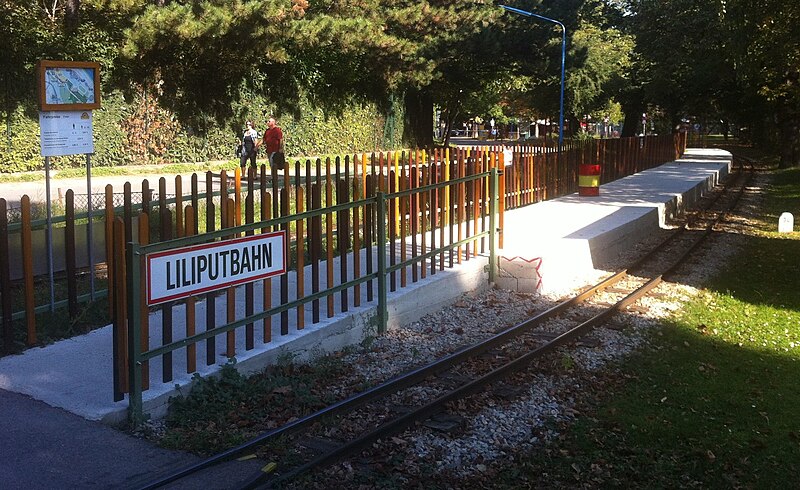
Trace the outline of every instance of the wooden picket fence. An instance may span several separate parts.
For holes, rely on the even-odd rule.
[[[379,192],[393,193],[437,184],[498,168],[503,174],[499,181],[501,230],[503,211],[574,192],[577,188],[577,167],[580,163],[600,162],[603,183],[679,158],[686,146],[685,134],[650,137],[566,143],[562,150],[544,145],[514,145],[510,165],[500,146],[373,153],[333,160],[295,161],[292,169],[269,173],[263,166],[259,172],[194,175],[185,184],[180,176],[174,177],[175,197],[167,199],[166,178],[159,179],[157,200],[150,200],[156,191],[146,179],[136,191],[129,182],[123,187],[124,205],[115,207],[113,186],[105,188],[105,206],[92,215],[102,238],[95,272],[74,261],[81,254],[79,229],[88,219],[87,213],[76,213],[72,190],[66,193],[65,215],[53,218],[54,228],[63,234],[54,253],[62,259],[55,310],[66,309],[70,319],[78,319],[83,304],[108,297],[108,320],[119,321],[124,298],[116,289],[114,258],[125,256],[119,245],[136,239],[148,243],[299,214],[312,210],[350,203]],[[0,199],[0,311],[4,352],[15,352],[21,345],[36,346],[51,305],[41,292],[46,283],[41,274],[42,252],[33,245],[37,233],[43,236],[46,220],[32,220],[30,198],[22,197],[20,222],[9,223],[6,199]],[[395,226],[389,226],[390,243],[398,248],[389,254],[400,262],[429,253],[434,232],[439,244],[456,243],[474,231],[486,230],[486,185],[464,183],[432,192],[414,194],[390,204]],[[375,244],[375,219],[371,210],[349,210],[310,219],[290,221],[284,225],[292,238],[292,269],[317,268],[332,256],[341,257],[336,275],[340,280],[374,267],[372,255],[362,253]],[[436,272],[429,256],[425,265],[418,261],[392,273],[391,288],[403,287]],[[438,270],[486,251],[484,238],[439,254]],[[361,292],[338,291],[340,310],[361,304]],[[85,278],[96,274],[100,288],[89,295]],[[311,274],[311,294],[323,289],[316,273]],[[288,328],[288,310],[280,313],[281,332]],[[330,271],[324,271],[325,289],[334,285]],[[310,313],[315,323],[321,314],[316,302]],[[373,296],[371,284],[353,286],[366,289],[367,301]],[[331,313],[332,294],[325,299],[327,315]],[[404,238],[410,242],[408,248],[397,245]],[[191,207],[191,220],[185,213]]]

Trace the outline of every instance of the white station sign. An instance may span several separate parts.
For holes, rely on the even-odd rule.
[[[287,269],[286,236],[284,230],[206,244],[147,254],[145,259],[146,265],[147,305],[153,305],[176,300],[285,273]]]

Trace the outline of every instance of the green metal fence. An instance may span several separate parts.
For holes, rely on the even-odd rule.
[[[488,238],[489,266],[489,281],[494,282],[496,271],[498,192],[498,170],[492,167],[489,171],[396,192],[377,192],[371,197],[259,222],[226,228],[218,231],[145,245],[130,242],[126,248],[127,336],[127,368],[130,420],[136,424],[143,419],[143,387],[148,383],[143,378],[143,368],[149,360],[162,356],[170,356],[172,352],[279,314],[285,314],[291,310],[372,281],[377,281],[377,298],[376,313],[372,320],[380,334],[386,331],[388,319],[387,284],[394,273],[427,261],[434,261],[435,257],[461,250],[471,242]],[[141,283],[145,278],[145,272],[142,268],[143,260],[148,254],[206,243],[266,230],[288,229],[291,223],[312,220],[362,208],[366,221],[368,212],[374,219],[371,223],[376,238],[377,270],[289,301],[203,332],[147,350],[142,350],[140,325],[146,310],[141,307],[143,301]],[[431,223],[434,219],[433,210],[453,212],[454,207],[463,206],[469,201],[480,210],[489,209],[480,213],[481,222],[488,220],[488,228],[473,226],[473,232],[454,240],[452,232],[447,243],[432,244],[421,253],[392,264],[387,264],[387,258],[394,253],[394,247],[390,250],[393,234],[388,231],[400,214],[400,219],[412,219],[410,210],[406,212],[395,204],[402,200],[425,195],[432,195],[445,189],[456,189],[468,185],[472,185],[473,193],[462,193],[467,197],[463,202],[431,199],[429,208]],[[424,220],[426,210],[417,206],[413,220],[421,212]],[[460,222],[451,221],[440,226],[461,226]],[[405,247],[406,236],[398,238]]]

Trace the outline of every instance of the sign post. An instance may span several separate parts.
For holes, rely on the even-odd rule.
[[[48,268],[50,284],[50,307],[51,313],[55,308],[54,275],[52,235],[52,214],[50,188],[50,156],[85,154],[87,163],[87,213],[88,217],[87,234],[89,267],[90,271],[90,296],[94,300],[94,260],[93,255],[91,165],[90,154],[94,153],[93,138],[92,109],[100,109],[100,63],[43,60],[38,63],[37,83],[40,114],[40,149],[45,161],[47,224],[46,237],[48,253]]]

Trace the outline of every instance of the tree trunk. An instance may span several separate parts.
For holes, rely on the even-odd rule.
[[[788,168],[800,165],[800,112],[793,110],[785,105],[781,105],[778,111],[780,162],[780,168]]]
[[[77,30],[79,23],[79,16],[80,0],[66,0],[64,8],[64,26],[67,33],[73,33]]]
[[[579,119],[573,114],[567,114],[567,120],[568,128],[564,130],[564,134],[571,136],[569,137],[574,137],[579,132],[581,127]]]
[[[671,125],[670,129],[671,133],[676,133],[680,132],[681,126],[682,121],[680,115],[675,111],[670,111],[670,125]]]
[[[638,105],[623,107],[625,116],[621,137],[629,137],[636,136],[638,127],[641,120],[641,115],[643,111],[642,107]]]
[[[459,112],[458,106],[459,102],[452,103],[455,107],[448,108],[446,111],[446,115],[445,119],[446,123],[444,130],[443,141],[443,147],[448,148],[450,141],[450,137],[454,121]]]
[[[421,148],[431,147],[433,144],[433,117],[434,111],[432,98],[428,92],[423,90],[410,89],[406,92],[405,99],[406,116],[404,123],[403,139],[406,144],[412,147]]]

